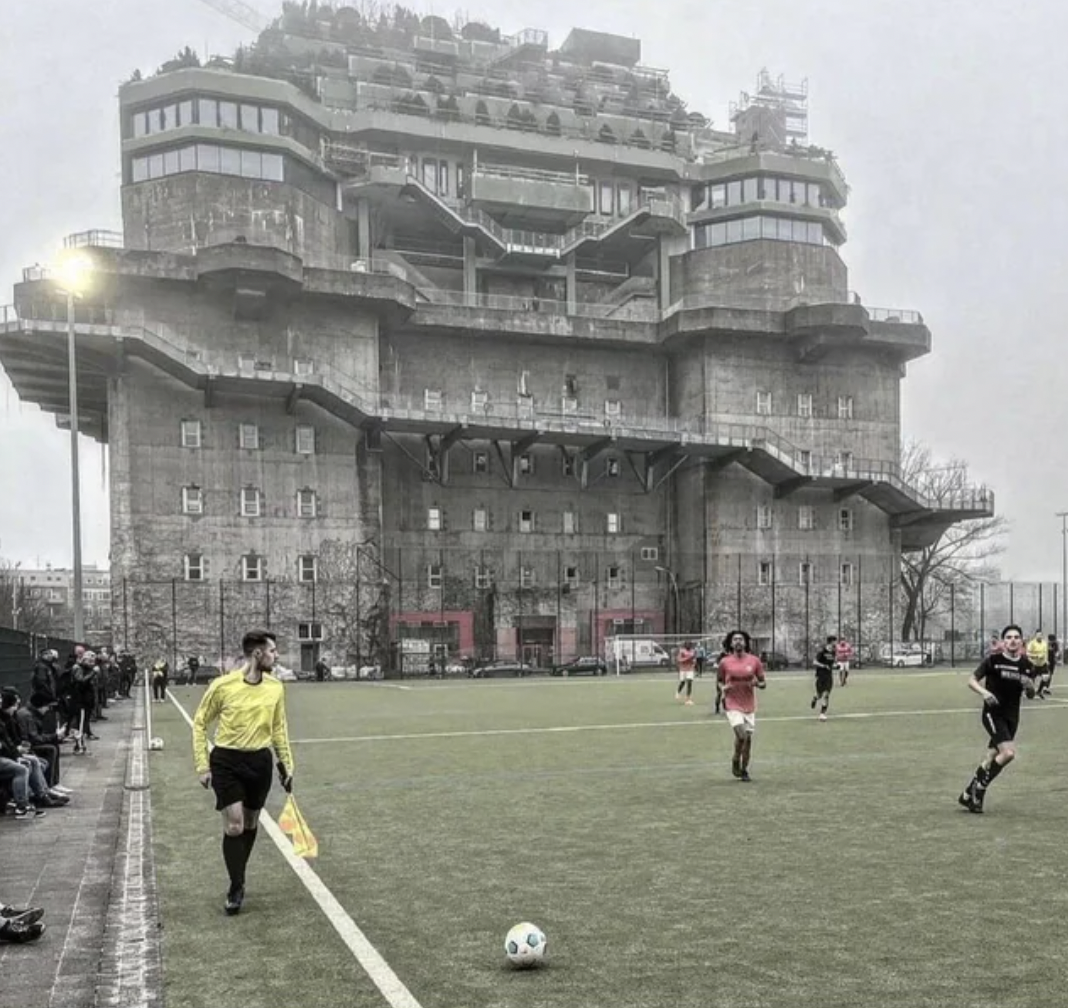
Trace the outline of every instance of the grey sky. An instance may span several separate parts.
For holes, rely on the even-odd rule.
[[[1053,293],[1063,284],[1066,202],[1055,172],[1068,161],[1068,98],[1062,71],[1068,7],[1056,0],[775,0],[543,1],[493,0],[463,10],[510,31],[543,27],[557,45],[573,24],[641,37],[644,63],[669,69],[676,92],[725,128],[728,102],[753,84],[760,68],[810,82],[810,132],[813,142],[835,150],[854,190],[846,216],[851,238],[843,250],[852,285],[869,305],[920,309],[933,332],[934,353],[910,366],[903,399],[904,433],[929,443],[937,458],[965,457],[976,480],[991,485],[1012,528],[1002,566],[1007,577],[1060,579],[1060,525],[1053,512],[1068,509],[1068,459],[1058,437],[1068,426],[1068,402],[1058,365],[1063,311]],[[7,0],[0,42],[0,235],[0,278],[6,303],[24,265],[51,258],[64,233],[119,226],[117,86],[136,66],[149,73],[187,43],[199,51],[228,52],[253,34],[198,0]],[[0,555],[29,564],[70,562],[68,437],[32,406],[20,405],[5,378],[0,378],[0,463],[9,479],[0,503]],[[99,448],[87,441],[83,453],[86,561],[107,562],[107,508]],[[454,5],[413,0],[407,6],[452,17]],[[278,12],[281,0],[247,0],[269,16]]]

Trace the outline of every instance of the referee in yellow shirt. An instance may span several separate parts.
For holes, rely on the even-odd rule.
[[[288,737],[283,683],[270,674],[277,657],[276,635],[265,631],[251,631],[244,636],[241,646],[247,662],[241,667],[214,680],[200,702],[194,718],[193,744],[196,772],[203,787],[215,790],[217,810],[222,813],[224,823],[223,854],[230,882],[224,910],[230,916],[240,912],[244,898],[245,870],[257,835],[259,815],[272,785],[272,747],[278,758],[282,787],[291,790],[294,764]],[[208,730],[215,721],[219,723],[209,756]]]

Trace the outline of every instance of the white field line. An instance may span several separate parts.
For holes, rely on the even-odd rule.
[[[597,724],[461,731],[416,733],[319,738],[291,739],[292,745],[332,744],[470,738],[521,735],[560,734],[588,732],[704,727],[719,725],[729,727],[725,719],[698,720]],[[978,714],[980,706],[966,708],[855,712],[830,715],[829,721],[861,720],[898,717]],[[816,722],[815,715],[793,715],[789,716],[758,717],[758,724],[802,722]],[[1033,712],[1043,707],[1031,707]]]
[[[269,835],[290,867],[296,874],[347,947],[392,1008],[422,1008],[419,1003],[308,863],[294,854],[290,843],[271,816],[264,810],[259,817]],[[168,697],[192,729],[192,718],[169,690]]]

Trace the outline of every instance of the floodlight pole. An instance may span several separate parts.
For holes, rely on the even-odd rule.
[[[1061,597],[1062,613],[1061,630],[1062,640],[1068,636],[1068,511],[1056,513],[1062,519],[1062,566]],[[1061,645],[1063,651],[1064,646],[1063,641]]]
[[[72,535],[73,541],[73,638],[76,643],[84,643],[83,582],[80,483],[78,386],[76,364],[75,320],[75,293],[73,289],[67,289],[67,323],[71,464]]]
[[[680,605],[679,590],[676,576],[673,570],[665,566],[657,566],[654,568],[667,575],[670,581],[673,594],[674,603],[672,625],[673,628],[672,633],[677,636],[679,632],[679,609]]]

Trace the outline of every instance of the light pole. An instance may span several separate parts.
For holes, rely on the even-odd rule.
[[[672,624],[673,630],[673,634],[678,635],[679,617],[679,609],[680,605],[678,585],[676,575],[670,568],[658,565],[654,568],[659,572],[663,572],[669,578],[673,594],[674,603]]]
[[[21,561],[17,561],[12,570],[12,629],[17,630],[20,611],[19,601],[20,599],[20,578],[18,572],[21,565]]]
[[[1068,637],[1068,596],[1066,592],[1068,588],[1068,511],[1056,513],[1062,519],[1062,566],[1061,597],[1062,613],[1061,630],[1062,640]]]
[[[78,390],[76,356],[75,301],[85,288],[90,265],[83,255],[69,255],[61,260],[58,272],[60,288],[67,294],[67,333],[70,425],[73,579],[72,589],[73,637],[76,644],[84,641],[82,538],[81,523]]]

